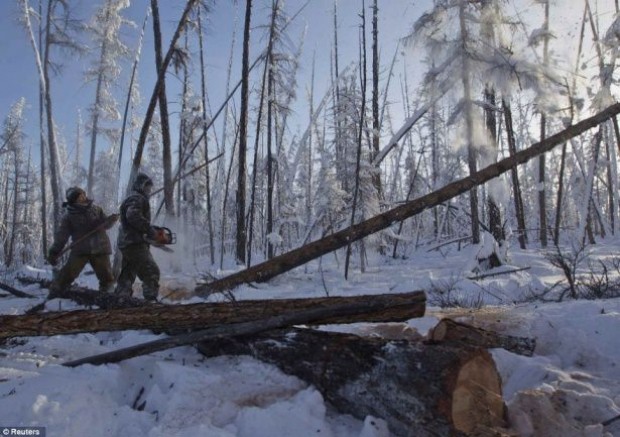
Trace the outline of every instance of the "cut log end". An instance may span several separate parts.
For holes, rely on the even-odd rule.
[[[492,360],[488,356],[478,355],[461,367],[457,375],[451,403],[451,416],[453,425],[456,430],[469,434],[481,425],[492,428],[503,425],[504,405],[502,398],[498,395],[501,391],[501,381]]]
[[[362,419],[369,415],[385,419],[393,435],[400,436],[460,435],[474,433],[480,427],[495,429],[504,425],[504,406],[501,394],[501,381],[491,355],[484,349],[466,345],[432,344],[404,341],[387,341],[375,337],[363,338],[354,335],[303,329],[277,331],[234,339],[217,339],[199,344],[198,349],[207,356],[247,354],[278,367],[285,372],[296,376],[315,386],[337,410]]]

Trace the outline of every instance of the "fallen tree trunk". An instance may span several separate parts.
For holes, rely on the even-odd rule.
[[[265,319],[289,312],[313,309],[325,311],[313,320],[314,324],[369,322],[402,321],[424,315],[426,298],[423,292],[417,291],[412,293],[298,299],[251,300],[228,303],[206,303],[186,305],[172,305],[152,304],[140,307],[105,310],[83,310],[43,313],[26,315],[8,315],[0,316],[0,339],[19,336],[43,336],[89,332],[148,329],[159,331],[173,331],[202,329],[207,327]],[[342,314],[334,314],[331,310],[336,307],[347,308]]]
[[[65,366],[74,367],[84,364],[98,365],[119,362],[133,357],[217,338],[255,334],[265,331],[295,325],[316,323],[317,320],[332,316],[341,319],[349,315],[359,315],[359,305],[345,304],[326,308],[314,308],[277,315],[269,318],[248,322],[236,323],[209,328],[184,334],[177,335],[144,343],[121,349],[64,363]],[[366,310],[370,310],[374,305],[371,303]]]
[[[31,295],[15,288],[7,284],[1,283],[0,284],[0,289],[4,290],[10,293],[14,296],[24,298],[35,298],[36,296]]]
[[[363,338],[354,335],[305,329],[271,331],[257,336],[213,340],[200,343],[197,348],[208,357],[224,354],[248,355],[277,366],[286,373],[294,375],[315,386],[336,409],[362,419],[369,415],[385,419],[392,433],[401,436],[447,436],[473,432],[477,426],[495,427],[503,426],[504,406],[501,395],[501,381],[491,355],[483,348],[437,344],[426,345],[420,342],[391,341],[375,338]]]
[[[335,250],[345,247],[352,242],[387,228],[393,224],[413,216],[472,189],[508,171],[517,165],[525,163],[535,157],[604,122],[620,112],[620,104],[614,104],[603,111],[535,144],[528,148],[483,169],[469,176],[451,183],[440,189],[350,227],[254,266],[210,283],[196,287],[196,294],[206,295],[214,291],[228,290],[245,283],[267,281],[276,276]]]
[[[114,294],[105,293],[89,288],[72,285],[72,286],[57,293],[57,298],[68,299],[80,305],[91,307],[96,306],[104,310],[118,308],[134,307],[147,305],[150,303],[140,299],[122,296]],[[48,279],[34,278],[21,276],[16,279],[22,283],[31,284],[38,284],[43,288],[49,288],[52,281]],[[27,315],[44,310],[46,300],[27,311]]]
[[[447,343],[458,343],[471,345],[486,348],[502,348],[520,355],[532,356],[536,345],[535,339],[524,337],[519,337],[499,334],[495,332],[486,330],[462,323],[460,323],[448,318],[443,318],[433,329],[429,336],[432,341]]]

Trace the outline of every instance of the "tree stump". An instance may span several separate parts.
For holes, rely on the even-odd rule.
[[[505,335],[457,322],[448,318],[443,318],[433,329],[429,336],[432,341],[440,342],[463,343],[485,348],[502,348],[515,353],[526,356],[532,356],[536,345],[535,339],[530,338]]]
[[[387,341],[377,338],[363,338],[354,335],[305,329],[268,331],[260,335],[213,340],[199,343],[198,349],[207,356],[226,354],[245,354],[278,366],[284,372],[294,375],[315,386],[336,409],[362,419],[370,415],[386,420],[392,433],[399,436],[446,436],[470,433],[480,426],[495,428],[504,425],[504,406],[501,395],[501,381],[492,357],[485,349],[470,346],[401,341]]]

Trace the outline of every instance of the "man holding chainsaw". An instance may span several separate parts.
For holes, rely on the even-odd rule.
[[[57,264],[58,260],[63,253],[70,250],[69,259],[56,276],[50,285],[48,298],[53,298],[61,295],[80,274],[86,263],[90,263],[99,281],[99,289],[103,292],[111,291],[114,279],[109,257],[111,253],[111,245],[106,231],[112,227],[119,218],[118,213],[106,217],[101,207],[94,205],[92,200],[88,199],[84,190],[79,187],[72,187],[66,190],[66,202],[63,203],[64,211],[60,224],[54,235],[54,242],[48,252],[47,261],[53,266]],[[65,246],[70,236],[73,242],[66,249]]]
[[[149,199],[153,186],[151,178],[143,173],[138,173],[132,186],[132,193],[121,203],[120,214],[121,225],[119,237],[119,248],[122,254],[122,267],[115,292],[123,296],[132,296],[132,286],[137,276],[143,282],[143,295],[146,300],[153,301],[157,299],[159,288],[160,270],[150,252],[150,244],[159,243],[158,238],[157,228],[151,225],[151,215]]]

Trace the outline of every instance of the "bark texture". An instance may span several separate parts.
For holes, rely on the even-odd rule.
[[[229,303],[208,303],[181,305],[150,304],[138,307],[103,310],[89,310],[61,311],[37,314],[0,316],[0,339],[21,336],[44,336],[88,332],[148,329],[159,331],[177,331],[199,329],[220,325],[256,321],[295,311],[318,310],[313,319],[302,322],[316,324],[368,322],[404,321],[424,314],[426,297],[422,291],[407,293],[366,296],[313,298],[307,299],[248,300]]]
[[[435,327],[430,335],[430,339],[437,342],[447,343],[466,344],[486,348],[502,348],[521,355],[532,356],[536,345],[535,339],[530,338],[505,335],[500,334],[455,321],[444,317]]]
[[[220,339],[200,343],[198,349],[207,356],[226,354],[245,354],[278,366],[284,372],[294,375],[315,386],[336,409],[362,419],[370,415],[386,420],[391,432],[398,436],[438,436],[461,435],[472,432],[481,425],[488,427],[503,426],[504,405],[501,396],[501,381],[491,356],[486,350],[472,347],[402,341],[387,341],[376,338],[363,338],[354,335],[305,329],[269,331],[257,336]]]

